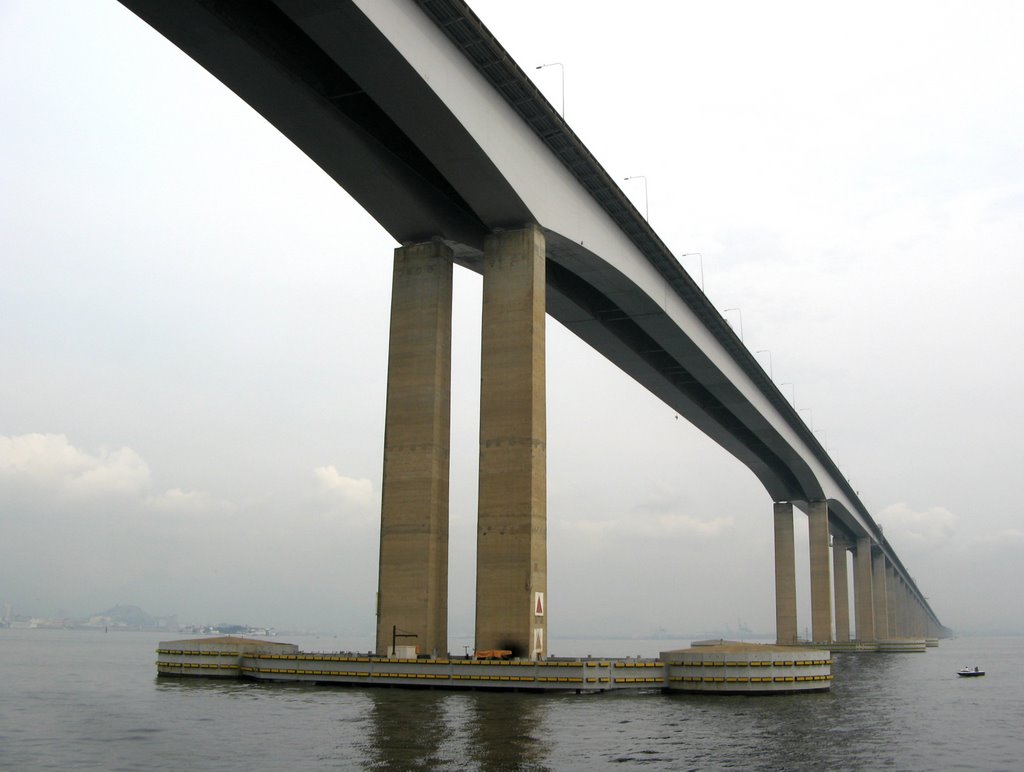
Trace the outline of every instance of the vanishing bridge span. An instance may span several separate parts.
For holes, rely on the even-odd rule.
[[[527,658],[547,656],[544,313],[550,314],[752,469],[774,501],[777,636],[780,644],[797,640],[793,508],[808,516],[812,637],[817,643],[850,640],[848,551],[852,551],[855,624],[858,641],[940,636],[947,632],[876,523],[815,436],[666,246],[550,104],[462,0],[120,0],[252,106],[351,194],[402,246],[395,250],[383,477],[377,647],[384,654],[396,627],[414,634],[424,650],[447,650],[448,470],[452,270],[456,263],[483,274],[476,649],[509,649]]]

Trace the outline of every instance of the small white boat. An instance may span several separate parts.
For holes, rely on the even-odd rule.
[[[976,666],[972,668],[965,667],[957,671],[958,676],[965,677],[976,677],[985,675],[985,671],[980,669]]]

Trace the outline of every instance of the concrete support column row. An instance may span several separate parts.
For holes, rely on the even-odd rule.
[[[853,569],[854,603],[857,641],[868,642],[905,637],[929,637],[933,635],[933,625],[922,602],[906,579],[888,559],[880,546],[874,544],[870,536],[859,537],[853,542],[840,531],[831,538],[831,573],[829,555],[829,526],[827,502],[810,502],[808,509],[812,640],[817,643],[851,641],[849,585],[847,551],[854,551]],[[792,644],[798,639],[794,544],[793,507],[790,502],[776,502],[774,508],[775,588],[777,643]],[[832,632],[834,604],[834,639]]]
[[[774,507],[775,584],[776,594],[776,622],[777,642],[783,644],[795,643],[798,635],[797,628],[793,505],[789,502],[775,502]],[[811,502],[809,509],[809,537],[811,580],[812,638],[816,641],[832,641],[832,606],[830,572],[828,515],[827,502]]]

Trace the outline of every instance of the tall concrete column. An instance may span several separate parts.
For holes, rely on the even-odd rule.
[[[794,644],[797,638],[797,617],[793,507],[790,502],[775,502],[774,507],[775,584],[777,644]]]
[[[898,638],[902,636],[902,632],[899,628],[896,610],[897,608],[897,597],[899,589],[897,585],[897,577],[893,566],[887,559],[885,570],[886,575],[887,599],[887,604],[886,608],[888,624],[888,632],[890,638]]]
[[[447,604],[452,274],[451,250],[439,241],[396,248],[394,262],[385,428],[376,645],[379,654],[385,654],[392,643],[420,646],[421,651],[447,654]]]
[[[879,550],[872,549],[872,574],[874,617],[874,625],[876,640],[885,640],[891,637],[888,622],[888,607],[885,564],[886,560],[885,555]]]
[[[847,552],[852,544],[841,536],[833,536],[832,543],[834,600],[835,606],[835,641],[850,641],[849,595],[847,560]]]
[[[909,585],[903,582],[903,593],[901,609],[901,616],[903,620],[903,624],[904,634],[908,637],[913,637],[915,630],[912,607],[913,601]]]
[[[486,237],[484,259],[481,379],[480,449],[476,611],[476,650],[507,649],[517,656],[544,658],[547,652],[546,537],[545,298],[545,238],[537,225],[520,230],[499,232]]]
[[[911,637],[911,631],[910,620],[908,612],[909,594],[909,588],[901,577],[898,581],[899,591],[897,598],[897,605],[896,614],[898,621],[898,628],[902,637]]]
[[[856,636],[858,641],[875,641],[874,610],[872,591],[871,544],[870,537],[858,537],[856,545],[854,564],[854,593]]]
[[[812,639],[816,642],[830,642],[832,638],[832,620],[829,548],[828,506],[826,501],[817,501],[809,503],[808,516],[809,548],[810,554],[810,578],[812,625]]]

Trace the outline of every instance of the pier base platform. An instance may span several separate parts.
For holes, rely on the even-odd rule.
[[[770,694],[829,690],[831,683],[831,659],[826,652],[811,648],[720,641],[696,643],[689,649],[661,652],[660,657],[665,664],[666,690],[696,693],[727,694]]]
[[[157,650],[157,671],[160,676],[221,678],[366,686],[405,686],[460,689],[596,692],[616,690],[761,694],[827,690],[831,685],[830,662],[821,651],[751,644],[724,644],[662,653],[661,659],[546,658],[542,659],[400,658],[348,653],[302,653],[295,645],[226,636],[162,642]]]

